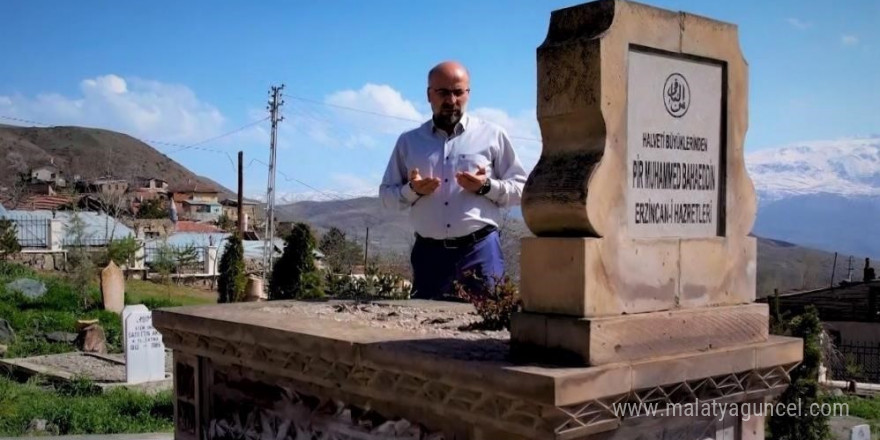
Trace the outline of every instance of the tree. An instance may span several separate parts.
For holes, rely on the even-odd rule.
[[[345,233],[335,227],[331,227],[322,237],[318,248],[324,254],[327,264],[332,272],[337,273],[345,273],[350,272],[351,267],[357,264],[363,260],[363,251],[359,244],[347,239]]]
[[[819,393],[818,372],[822,356],[821,336],[823,329],[816,308],[810,304],[804,313],[793,318],[784,325],[781,331],[790,336],[804,338],[803,360],[790,374],[791,384],[780,397],[779,402],[783,406],[796,405],[803,408],[809,408],[814,404],[821,404],[822,399]],[[800,415],[776,414],[768,420],[768,427],[773,439],[784,440],[819,440],[829,438],[828,416],[814,415],[809,411],[805,411]]]
[[[222,256],[219,267],[218,290],[219,295],[218,302],[222,303],[241,302],[244,298],[247,279],[244,258],[244,252],[242,238],[237,232],[229,237]]]
[[[96,267],[93,261],[87,245],[88,235],[86,231],[86,225],[76,210],[71,217],[67,232],[70,242],[67,247],[67,262],[72,284],[77,292],[81,297],[83,308],[88,309],[91,307],[93,300],[88,289],[96,276]]]
[[[17,253],[22,250],[17,238],[17,226],[11,219],[0,219],[0,260],[6,260],[9,255]]]
[[[221,229],[228,232],[233,232],[237,227],[236,223],[232,221],[230,217],[224,212],[220,216],[217,221],[217,226]]]
[[[313,252],[315,248],[315,240],[309,225],[300,222],[295,225],[285,241],[285,248],[282,255],[275,264],[271,276],[269,290],[269,300],[311,298],[324,296],[324,279],[315,267]]]
[[[108,259],[113,261],[117,266],[129,266],[133,264],[136,253],[141,247],[136,238],[132,236],[127,236],[121,239],[112,240],[108,245]]]
[[[149,199],[142,202],[138,210],[136,217],[140,219],[165,219],[170,217],[168,211],[164,206],[163,201],[159,199]]]

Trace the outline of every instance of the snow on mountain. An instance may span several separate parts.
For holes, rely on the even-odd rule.
[[[874,137],[805,142],[769,150],[763,150],[746,155],[746,164],[762,204],[789,197],[813,194],[835,194],[847,197],[872,196],[880,196],[880,135]]]

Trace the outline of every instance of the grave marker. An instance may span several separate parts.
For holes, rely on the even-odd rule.
[[[139,307],[144,307],[131,310],[127,307],[123,312],[124,316],[124,328],[126,364],[126,382],[131,383],[138,383],[163,380],[165,376],[165,349],[162,339],[162,335],[152,326],[152,313],[143,306]]]

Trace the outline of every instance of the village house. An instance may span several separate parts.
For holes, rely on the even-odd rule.
[[[139,192],[158,193],[164,194],[168,192],[169,187],[167,181],[158,178],[150,177],[138,177],[136,180],[136,186],[135,191]]]
[[[258,203],[244,199],[242,205],[242,210],[247,220],[246,224],[246,229],[251,230],[257,227],[258,217]],[[234,223],[238,225],[238,203],[237,199],[227,198],[219,202],[222,206],[222,213]]]
[[[192,184],[178,187],[171,190],[172,196],[179,220],[189,220],[205,222],[216,222],[219,218],[222,212],[222,205],[218,202],[219,191],[206,185],[200,184]]]
[[[66,186],[66,182],[62,174],[56,166],[52,165],[47,165],[30,170],[30,183],[35,184],[52,184],[56,186]]]
[[[837,285],[808,291],[788,293],[779,295],[778,311],[785,316],[795,316],[801,313],[810,305],[816,308],[823,326],[833,345],[841,355],[841,359],[827,366],[829,375],[836,380],[850,380],[851,371],[847,373],[847,363],[859,367],[861,377],[855,378],[863,382],[880,383],[880,281],[876,280],[870,261],[866,259],[863,280],[859,282],[843,282]],[[758,300],[762,302],[770,302],[772,311],[774,296]]]

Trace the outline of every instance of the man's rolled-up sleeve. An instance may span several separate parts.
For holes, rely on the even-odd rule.
[[[485,196],[501,207],[517,206],[521,203],[524,185],[527,179],[527,175],[513,147],[508,135],[503,130],[499,132],[499,142],[497,154],[493,161],[494,172],[490,179],[490,189]]]

